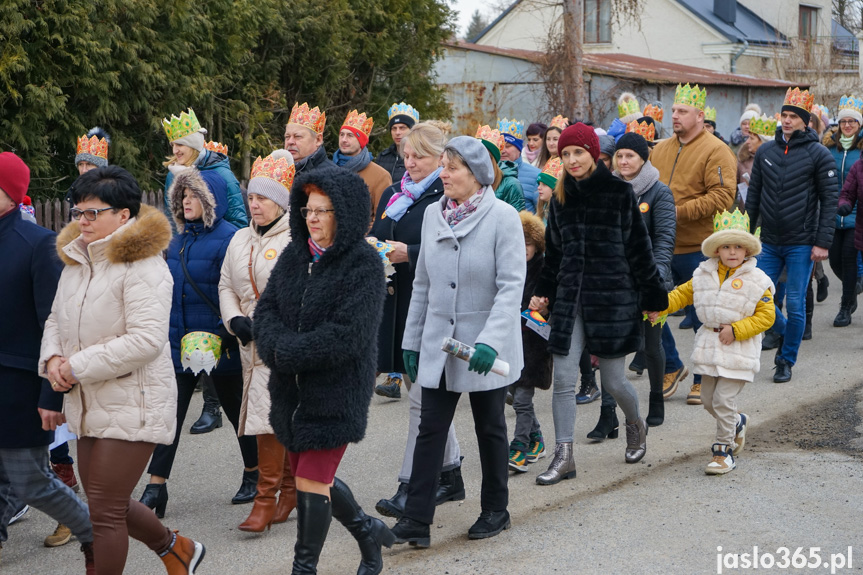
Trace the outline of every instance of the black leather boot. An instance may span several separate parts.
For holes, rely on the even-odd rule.
[[[243,471],[242,483],[239,489],[231,501],[232,504],[243,504],[252,502],[257,492],[257,484],[259,476],[259,470],[256,469],[252,471]]]
[[[664,422],[664,400],[662,392],[651,392],[649,394],[649,411],[646,420],[647,424],[652,427],[659,426]]]
[[[201,415],[190,429],[190,434],[200,434],[207,433],[219,428],[223,425],[219,401],[211,377],[207,375],[203,375],[201,379],[204,404]]]
[[[399,483],[397,491],[393,497],[389,499],[380,499],[374,508],[381,514],[388,517],[392,517],[399,520],[403,515],[407,497],[408,483]]]
[[[378,575],[383,569],[383,561],[381,553],[382,546],[391,547],[395,541],[395,537],[386,525],[379,519],[367,516],[355,500],[348,486],[336,477],[331,488],[332,510],[332,516],[342,524],[352,535],[357,541],[362,557],[360,565],[357,571],[357,575]]]
[[[155,513],[158,518],[164,518],[166,506],[168,501],[167,483],[159,484],[150,483],[145,488],[144,492],[138,501],[151,509],[154,509]]]
[[[436,494],[436,505],[440,505],[448,501],[459,501],[465,499],[465,490],[463,480],[461,473],[461,464],[459,466],[451,470],[440,473],[439,487]]]
[[[394,542],[398,544],[408,543],[412,546],[419,548],[428,548],[430,545],[430,529],[428,524],[422,523],[406,517],[402,517],[393,527],[391,531],[395,538]]]
[[[616,413],[616,406],[601,406],[601,411],[599,420],[595,428],[587,434],[587,438],[600,441],[606,438],[615,439],[619,436],[619,422]]]
[[[332,505],[329,497],[314,493],[297,491],[297,538],[292,571],[292,575],[316,575],[318,562],[322,548],[326,539],[332,516]]]

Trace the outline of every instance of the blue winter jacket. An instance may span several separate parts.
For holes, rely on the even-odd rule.
[[[239,183],[231,170],[228,157],[222,154],[205,149],[193,166],[201,172],[214,171],[221,176],[227,188],[227,209],[224,218],[239,228],[248,227],[249,221]],[[169,204],[168,193],[175,175],[169,171],[166,178],[164,203],[166,213],[173,224],[173,217]],[[180,227],[174,230],[179,231]]]
[[[218,287],[221,275],[221,267],[229,244],[238,227],[224,219],[227,202],[227,190],[224,180],[213,170],[188,169],[175,177],[168,194],[170,210],[177,228],[183,231],[172,239],[167,252],[167,260],[174,282],[169,337],[175,370],[179,373],[184,371],[180,360],[180,341],[188,332],[203,331],[223,336],[223,348],[221,360],[213,373],[222,375],[241,372],[237,338],[228,337],[220,318],[198,294],[186,278],[180,258],[184,260],[190,276],[215,307],[219,307]],[[203,218],[188,223],[183,216],[183,191],[188,188],[197,196],[203,207]]]
[[[518,169],[518,179],[521,184],[523,190],[524,196],[525,209],[535,214],[537,202],[539,198],[537,178],[541,172],[539,169],[524,161],[519,157],[515,163]]]
[[[863,145],[863,138],[858,135],[852,145],[850,150],[845,150],[841,145],[839,138],[841,134],[838,127],[827,130],[822,139],[822,144],[828,148],[835,159],[838,170],[839,184],[839,189],[841,190],[852,165],[861,157],[861,151],[860,146]],[[855,203],[854,210],[847,216],[836,215],[836,229],[855,229],[857,207]]]

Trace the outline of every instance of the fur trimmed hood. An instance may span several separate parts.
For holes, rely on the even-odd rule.
[[[142,204],[137,215],[104,240],[107,244],[104,249],[105,256],[110,263],[130,263],[158,255],[168,247],[172,236],[172,230],[166,217],[156,208]],[[72,256],[76,248],[73,244],[81,235],[79,224],[76,220],[66,225],[57,236],[57,253],[66,266],[81,265],[81,262]]]
[[[821,143],[829,149],[839,148],[839,140],[841,136],[841,132],[838,126],[831,127],[823,135]],[[855,149],[863,150],[863,138],[860,137],[860,132],[855,137],[855,141],[851,148]]]
[[[528,241],[535,246],[538,253],[545,253],[545,226],[539,217],[527,211],[521,211],[519,214],[524,233],[525,240]]]
[[[194,168],[189,168],[182,171],[175,176],[168,191],[168,203],[171,215],[178,230],[183,230],[187,222],[184,216],[183,203],[184,190],[189,188],[199,200],[203,208],[202,220],[205,227],[212,228],[219,220],[223,218],[227,209],[227,187],[222,177],[213,170],[200,171]]]

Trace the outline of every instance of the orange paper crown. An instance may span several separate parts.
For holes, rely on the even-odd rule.
[[[814,101],[814,95],[807,90],[802,91],[796,87],[787,90],[783,106],[790,106],[798,108],[810,114]]]
[[[557,155],[547,161],[545,166],[542,172],[551,175],[554,179],[559,179],[562,174],[563,168],[561,159]]]
[[[317,107],[310,109],[308,103],[304,102],[301,106],[297,101],[293,107],[290,116],[288,124],[295,124],[303,126],[313,131],[317,134],[322,134],[324,130],[326,122],[326,114]]]
[[[252,168],[250,178],[267,178],[275,181],[283,185],[286,189],[290,190],[296,172],[296,168],[294,164],[288,162],[285,158],[281,157],[275,158],[271,155],[263,159],[259,156],[255,161]]]
[[[504,137],[498,129],[493,129],[488,125],[483,125],[478,128],[475,137],[479,139],[488,141],[497,147],[499,151],[503,150],[505,143]]]
[[[654,141],[655,135],[655,126],[651,123],[644,121],[640,123],[637,121],[633,121],[628,124],[626,128],[626,133],[632,132],[641,135],[646,141],[650,142]]]
[[[565,117],[561,115],[557,115],[552,119],[550,123],[550,127],[555,127],[563,130],[567,128],[569,124],[569,118]]]
[[[661,104],[657,103],[659,105],[649,104],[645,107],[643,111],[643,115],[651,117],[657,122],[662,122],[664,116],[664,112]]]
[[[77,139],[77,148],[76,155],[85,154],[89,154],[93,156],[107,160],[108,156],[108,142],[103,138],[99,138],[95,135],[89,138],[88,138],[86,134]]]
[[[227,145],[223,144],[222,142],[211,141],[204,144],[205,149],[226,155],[228,154],[228,149]]]

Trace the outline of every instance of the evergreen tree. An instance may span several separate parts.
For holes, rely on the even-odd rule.
[[[465,37],[468,42],[474,41],[484,29],[488,26],[489,22],[481,13],[478,9],[473,12]]]

